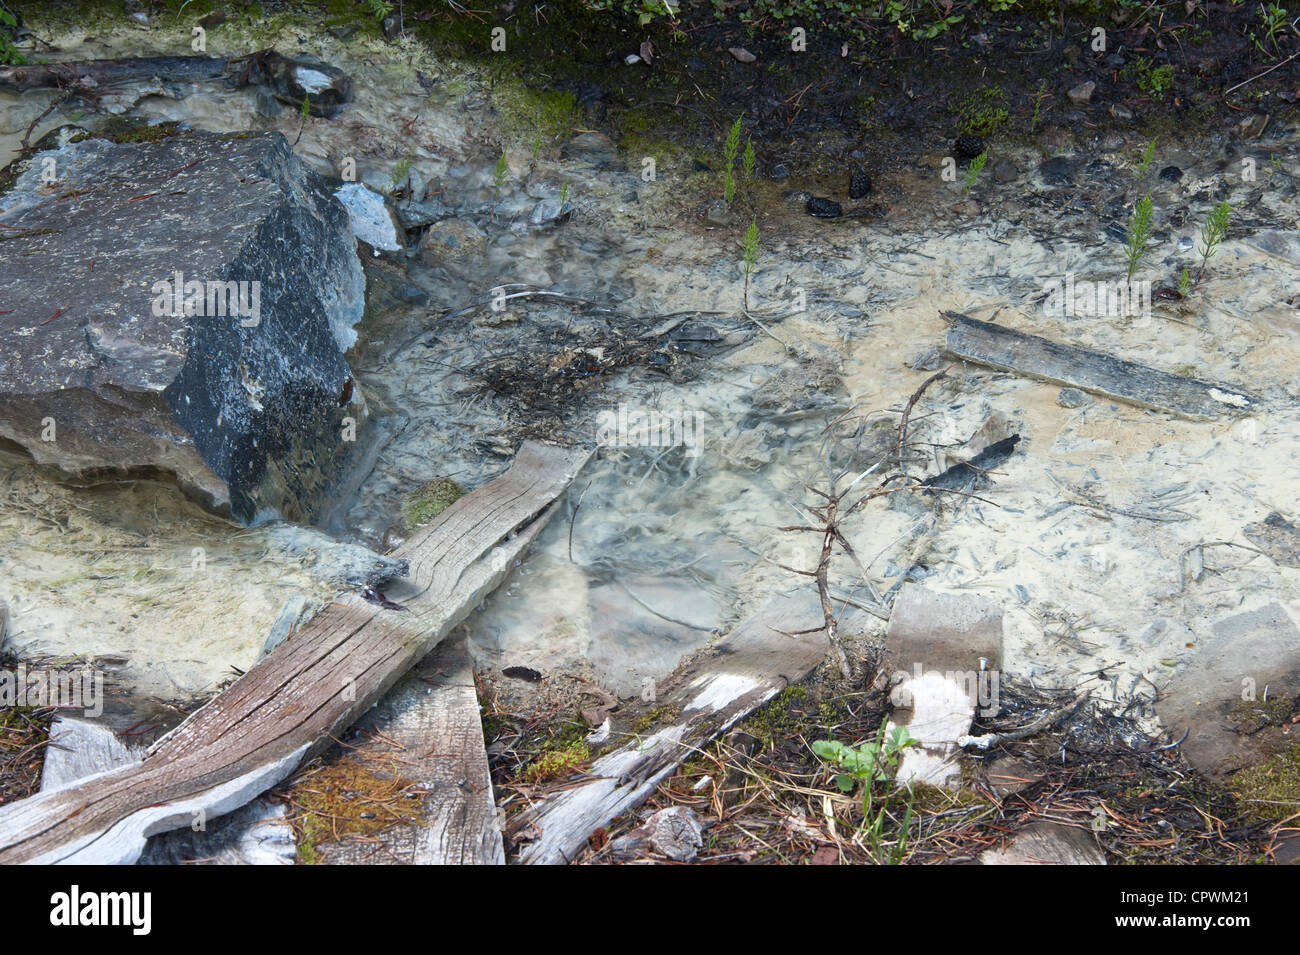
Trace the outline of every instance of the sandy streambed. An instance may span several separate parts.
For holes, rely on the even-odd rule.
[[[1051,317],[1042,302],[1052,281],[1119,278],[1124,260],[1111,226],[1137,195],[1139,138],[1056,148],[1002,146],[1019,171],[1012,182],[983,177],[968,196],[939,176],[942,143],[926,163],[881,177],[876,190],[892,209],[884,218],[821,222],[805,215],[798,179],[745,185],[736,222],[717,226],[700,215],[721,184],[680,154],[656,155],[657,178],[577,119],[552,127],[521,109],[518,90],[414,48],[311,34],[305,47],[353,75],[357,100],[335,119],[302,126],[297,151],[328,175],[350,157],[368,185],[392,189],[399,162],[439,200],[470,242],[428,258],[386,256],[388,271],[424,291],[409,304],[376,296],[352,363],[385,435],[372,467],[335,513],[330,532],[380,549],[409,491],[440,475],[472,488],[501,471],[523,436],[606,443],[517,574],[466,624],[478,662],[523,706],[543,695],[571,696],[575,674],[623,696],[635,695],[776,590],[808,585],[788,567],[811,568],[815,542],[777,528],[796,523],[826,464],[871,466],[912,391],[949,361],[940,356],[944,308],[1183,373],[1244,386],[1266,398],[1257,415],[1194,423],[1096,398],[1065,408],[1058,387],[970,366],[931,387],[913,414],[914,466],[931,475],[1005,435],[1020,434],[1020,447],[973,500],[941,501],[907,492],[874,503],[842,528],[870,570],[865,584],[846,560],[834,564],[836,589],[887,598],[904,579],[990,597],[1007,610],[1004,670],[1053,688],[1089,684],[1152,730],[1152,684],[1165,685],[1219,617],[1276,600],[1297,614],[1296,571],[1243,548],[1208,551],[1199,575],[1185,572],[1188,552],[1207,541],[1247,542],[1240,530],[1276,509],[1288,517],[1299,492],[1300,411],[1293,397],[1300,346],[1300,241],[1296,237],[1294,131],[1275,122],[1262,142],[1161,144],[1155,167],[1179,166],[1178,182],[1148,176],[1157,229],[1140,276],[1174,284],[1210,204],[1225,197],[1240,211],[1203,284],[1183,303],[1158,302],[1150,317]],[[122,679],[138,693],[200,695],[252,660],[291,591],[327,599],[329,587],[293,559],[268,558],[268,531],[226,527],[157,488],[114,489],[110,502],[45,484],[19,467],[7,477],[0,592],[16,612],[7,646],[20,652],[114,654],[137,661]],[[302,123],[245,91],[198,89],[141,98],[133,112],[218,129],[280,128],[293,142]],[[108,41],[84,30],[55,40],[70,57],[183,50],[184,36],[155,30]],[[761,326],[741,315],[740,236],[752,213],[763,237],[749,300]],[[508,283],[566,293],[601,307],[520,296],[501,309],[461,310]],[[13,145],[47,99],[0,99],[3,145]],[[619,421],[669,421],[668,439],[645,445]],[[553,679],[537,684],[503,680],[496,670],[525,665]],[[852,409],[867,423],[856,438],[826,424]],[[186,577],[192,547],[208,548],[207,576]],[[563,220],[534,221],[546,201],[572,204]],[[256,39],[294,53],[301,30]],[[883,633],[880,615],[855,613],[854,626]],[[1258,155],[1258,179],[1242,181],[1239,159]],[[34,135],[70,118],[46,118]]]

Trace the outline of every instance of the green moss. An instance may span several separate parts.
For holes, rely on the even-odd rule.
[[[642,714],[633,724],[632,729],[633,734],[639,735],[645,733],[654,726],[674,720],[679,711],[674,707],[660,706],[651,709]]]
[[[419,802],[406,798],[417,781],[396,775],[380,774],[361,764],[351,754],[343,754],[336,760],[307,771],[295,779],[286,792],[297,811],[293,821],[297,837],[296,857],[299,864],[317,864],[320,860],[318,844],[323,841],[334,841],[349,836],[372,836],[394,825],[409,821],[408,812],[419,810]]]
[[[1171,63],[1157,66],[1148,57],[1138,56],[1125,65],[1120,74],[1133,80],[1143,92],[1162,98],[1172,87],[1174,76],[1174,67]]]
[[[140,117],[126,116],[114,116],[109,119],[100,134],[101,137],[116,143],[153,143],[181,134],[179,122],[165,122],[153,124]]]
[[[807,727],[811,721],[810,707],[806,703],[809,691],[804,686],[796,685],[785,688],[745,721],[744,728],[767,745],[771,745],[777,739],[792,735]]]
[[[567,90],[542,89],[524,86],[514,88],[498,86],[494,99],[494,103],[507,129],[523,140],[532,157],[540,156],[568,136],[574,128],[581,125],[582,110],[575,95]]]
[[[465,494],[462,487],[448,478],[439,477],[418,488],[407,496],[403,503],[402,509],[403,519],[410,529],[426,524]]]
[[[1252,734],[1268,726],[1282,726],[1289,725],[1292,715],[1297,711],[1297,698],[1274,693],[1268,700],[1240,701],[1230,710],[1229,717],[1238,733]]]
[[[524,775],[525,779],[532,783],[537,783],[564,778],[579,770],[591,757],[590,747],[582,740],[558,745],[544,752],[530,764]]]
[[[1006,94],[1000,86],[990,86],[978,89],[966,94],[956,104],[957,121],[956,126],[959,132],[984,136],[992,135],[1009,121],[1010,115],[1006,107]]]
[[[967,808],[986,805],[996,805],[992,800],[968,787],[963,786],[955,790],[950,790],[922,783],[914,783],[909,787],[912,799],[913,812],[920,814],[935,814],[957,808]]]
[[[1257,821],[1269,821],[1292,815],[1300,810],[1300,743],[1292,743],[1289,748],[1265,761],[1234,774],[1229,781],[1229,789],[1237,798],[1242,811],[1247,817]]]

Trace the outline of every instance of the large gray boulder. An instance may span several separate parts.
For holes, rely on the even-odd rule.
[[[352,449],[365,409],[344,359],[364,307],[364,277],[346,214],[315,173],[298,160],[280,133],[226,135],[168,130],[154,142],[117,143],[92,137],[31,156],[0,200],[0,436],[21,446],[40,464],[78,481],[167,476],[210,507],[248,523],[274,517],[310,522]]]

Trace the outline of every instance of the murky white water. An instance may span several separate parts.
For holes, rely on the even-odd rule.
[[[1122,251],[1092,209],[1121,210],[1131,201],[1139,142],[1078,157],[1075,188],[1046,182],[1030,149],[1007,149],[1023,171],[1018,183],[978,182],[979,217],[952,213],[961,186],[940,182],[935,164],[882,184],[895,209],[884,222],[818,223],[765,187],[757,216],[764,238],[749,300],[770,334],[741,316],[740,228],[709,229],[693,209],[713,186],[662,156],[659,182],[642,182],[636,157],[619,158],[582,133],[579,148],[530,159],[532,135],[486,109],[493,95],[471,69],[403,59],[394,50],[349,48],[324,39],[313,50],[354,75],[358,100],[333,121],[311,120],[297,149],[327,173],[352,156],[364,180],[379,186],[405,156],[419,179],[440,181],[442,203],[482,232],[482,244],[409,271],[430,302],[372,315],[352,364],[392,436],[340,523],[361,541],[380,541],[403,493],[438,475],[475,487],[500,471],[529,429],[592,444],[618,415],[660,414],[689,426],[683,444],[608,447],[590,463],[526,562],[467,624],[480,665],[575,673],[630,696],[777,591],[809,584],[785,567],[812,568],[819,539],[777,529],[804,522],[805,482],[821,487],[826,423],[851,407],[875,425],[855,444],[835,428],[829,456],[837,466],[868,468],[893,431],[907,397],[946,360],[926,355],[944,341],[943,308],[1176,371],[1244,386],[1267,398],[1257,416],[1197,424],[1099,399],[1073,409],[1057,404],[1058,387],[979,368],[957,368],[916,406],[910,435],[932,446],[929,475],[1014,432],[1022,443],[977,499],[940,501],[905,492],[873,503],[842,527],[870,572],[863,583],[849,560],[835,558],[834,588],[868,603],[910,578],[939,589],[983,593],[1007,609],[1004,670],[1048,686],[1079,686],[1104,670],[1096,695],[1123,704],[1164,684],[1216,618],[1277,599],[1300,615],[1296,572],[1244,550],[1216,549],[1201,580],[1180,580],[1180,561],[1198,543],[1242,539],[1241,528],[1275,509],[1287,516],[1300,491],[1300,413],[1293,398],[1300,347],[1300,242],[1295,231],[1294,131],[1271,132],[1267,145],[1289,158],[1245,183],[1221,152],[1162,145],[1155,164],[1183,167],[1179,184],[1153,181],[1158,237],[1147,259],[1151,279],[1173,282],[1210,203],[1225,194],[1238,210],[1234,235],[1211,262],[1206,282],[1182,305],[1159,304],[1149,319],[1050,318],[1040,302],[1050,281],[1121,277]],[[693,311],[692,325],[714,330],[713,358],[689,359],[670,335],[647,338],[649,350],[674,349],[670,374],[646,361],[574,386],[580,398],[532,405],[484,387],[481,373],[514,350],[532,356],[608,346],[624,318]],[[280,128],[293,140],[297,116],[259,117],[253,93],[215,90],[141,102],[139,112],[217,129]],[[531,299],[443,318],[507,283],[525,283],[610,305],[618,315]],[[558,198],[565,182],[576,211],[567,222],[537,227],[527,221],[539,201]],[[510,173],[497,189],[492,169],[504,145]],[[430,92],[414,78],[415,66],[442,77]],[[879,616],[854,614],[854,626],[884,630]],[[1256,245],[1245,234],[1263,228],[1278,234]]]

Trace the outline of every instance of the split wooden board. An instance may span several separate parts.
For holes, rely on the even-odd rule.
[[[233,811],[287,776],[302,761],[323,748],[382,695],[494,589],[539,532],[590,453],[527,442],[507,473],[460,499],[394,553],[410,561],[411,577],[388,589],[388,597],[406,609],[383,607],[352,593],[344,594],[230,687],[153,746],[141,762],[100,773],[0,808],[0,864],[27,862],[130,863],[139,857],[147,836]]]

